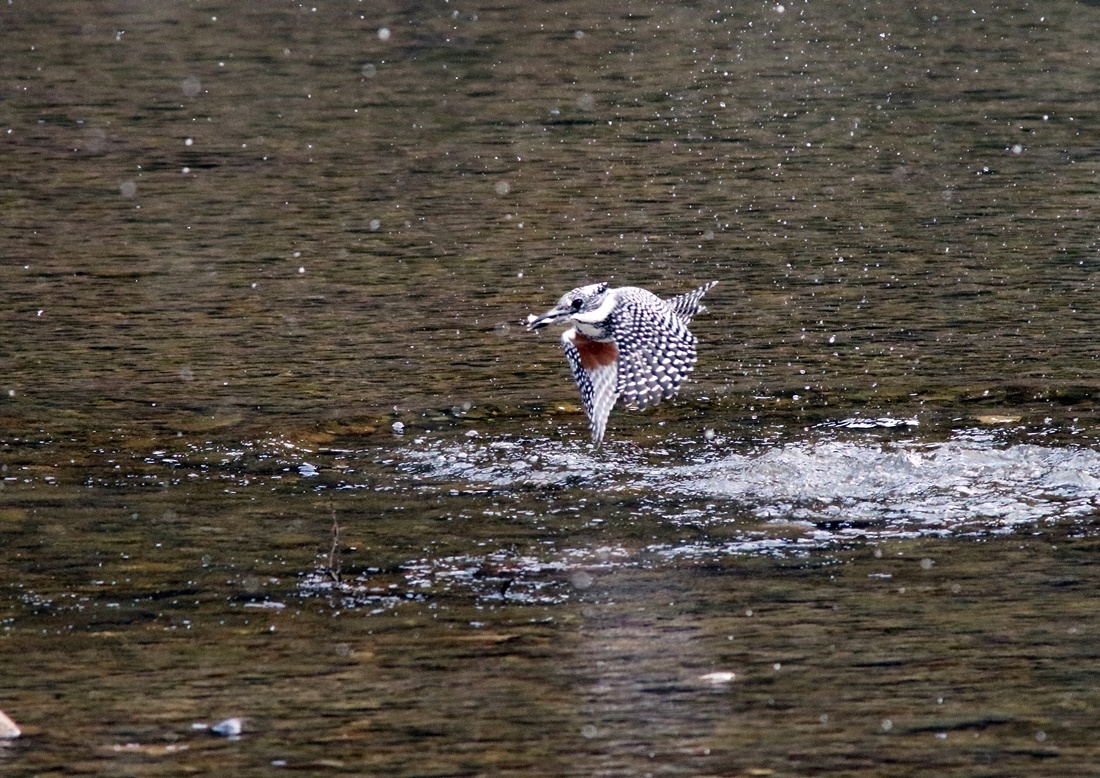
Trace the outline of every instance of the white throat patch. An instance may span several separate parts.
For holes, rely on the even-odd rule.
[[[599,331],[587,325],[595,325],[604,322],[609,316],[617,304],[617,296],[616,291],[612,290],[607,293],[603,302],[595,309],[591,311],[574,315],[572,318],[573,322],[580,325],[577,329],[586,334],[595,334]]]

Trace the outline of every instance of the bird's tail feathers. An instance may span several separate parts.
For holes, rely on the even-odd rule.
[[[667,301],[674,313],[682,319],[685,323],[689,323],[693,317],[706,311],[706,307],[701,304],[701,300],[706,293],[719,282],[712,281],[690,292],[671,298]]]

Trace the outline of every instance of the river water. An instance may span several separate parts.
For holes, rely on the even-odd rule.
[[[0,750],[4,775],[558,775],[1095,775],[1100,708],[1098,356],[1100,253],[1100,8],[1093,2],[940,4],[807,2],[734,4],[359,2],[233,4],[11,1],[1,9],[0,286],[0,706],[25,732]],[[639,285],[668,297],[717,279],[696,322],[700,364],[678,400],[641,413],[615,409],[604,447],[594,450],[555,332],[527,333],[519,322],[585,282]],[[238,717],[243,731],[228,738],[207,728]]]

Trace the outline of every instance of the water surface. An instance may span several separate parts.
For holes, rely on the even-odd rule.
[[[2,9],[1,233],[0,388],[0,705],[26,732],[0,753],[5,774],[238,774],[537,775],[1090,774],[1097,759],[1097,458],[1098,94],[1094,3],[916,8],[901,3],[618,6],[570,0],[542,5],[335,3],[278,6],[12,3]],[[527,334],[519,323],[576,285],[602,280],[672,295],[718,279],[696,323],[701,362],[679,400],[641,414],[615,410],[604,448],[594,451],[554,333]],[[240,738],[217,737],[204,727],[242,716]]]

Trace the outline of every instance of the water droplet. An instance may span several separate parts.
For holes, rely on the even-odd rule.
[[[197,77],[192,75],[185,78],[181,84],[181,88],[184,95],[188,97],[195,97],[199,95],[202,90],[201,80]]]

